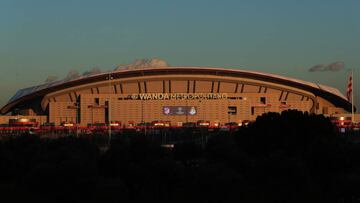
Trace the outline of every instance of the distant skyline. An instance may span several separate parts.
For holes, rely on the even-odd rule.
[[[0,106],[4,105],[17,90],[43,83],[50,74],[63,78],[70,70],[75,69],[81,73],[98,66],[102,71],[114,69],[118,64],[127,64],[136,59],[157,57],[166,60],[171,66],[200,66],[234,68],[271,73],[327,85],[337,88],[345,95],[349,69],[355,70],[354,84],[356,106],[360,109],[360,31],[359,14],[360,1],[356,0],[335,1],[331,0],[275,0],[271,1],[261,0],[226,0],[222,1],[210,0],[186,0],[178,1],[152,0],[88,1],[2,0],[0,8]],[[321,69],[336,62],[340,62],[324,71],[309,72],[310,68]]]

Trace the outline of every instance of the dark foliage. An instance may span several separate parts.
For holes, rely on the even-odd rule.
[[[183,134],[184,142],[176,144],[174,148],[164,148],[159,145],[156,137],[132,132],[127,132],[113,137],[111,147],[105,151],[98,149],[103,149],[104,139],[103,135],[94,135],[90,137],[67,137],[55,139],[44,139],[28,135],[7,138],[0,141],[0,199],[4,202],[14,201],[61,202],[214,202],[340,202],[355,202],[360,190],[360,145],[348,142],[339,135],[327,118],[317,115],[310,115],[296,111],[286,111],[281,114],[269,113],[259,117],[255,122],[235,132],[207,133],[203,129],[199,131],[184,129],[174,132],[166,131],[167,139],[178,139]],[[203,140],[207,141],[205,146]]]

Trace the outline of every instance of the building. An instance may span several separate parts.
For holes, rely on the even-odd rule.
[[[340,91],[332,87],[271,74],[234,69],[193,67],[168,67],[164,68],[151,68],[127,70],[123,70],[81,77],[70,81],[59,81],[19,90],[0,111],[1,114],[23,115],[29,117],[42,117],[38,122],[43,123],[52,123],[59,125],[66,123],[76,123],[81,126],[97,123],[121,122],[122,125],[135,124],[160,120],[170,122],[172,126],[180,126],[186,122],[196,122],[200,120],[210,121],[211,124],[222,124],[230,122],[240,122],[248,120],[255,120],[257,116],[267,112],[279,112],[290,109],[295,109],[305,112],[328,115],[339,114],[345,114],[351,112],[351,105]]]

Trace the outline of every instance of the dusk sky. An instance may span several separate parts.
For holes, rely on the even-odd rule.
[[[236,0],[160,0],[76,1],[64,0],[60,1],[38,0],[1,0],[0,5],[0,106],[4,105],[7,101],[18,89],[41,84],[50,74],[63,78],[69,70],[76,69],[81,73],[94,67],[99,67],[104,71],[112,69],[119,64],[127,64],[136,59],[159,57],[173,66],[201,66],[234,68],[272,73],[336,87],[344,93],[347,85],[348,69],[355,69],[355,102],[360,109],[360,11],[360,0],[250,0],[246,1]],[[322,64],[327,65],[336,62],[342,62],[346,65],[337,71],[326,71],[308,72],[311,67]]]

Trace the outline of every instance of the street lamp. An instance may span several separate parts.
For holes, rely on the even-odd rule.
[[[111,140],[111,110],[110,106],[111,100],[111,81],[113,78],[111,75],[111,70],[108,74],[108,78],[107,78],[109,82],[108,83],[108,107],[107,105],[108,111],[108,146],[110,146]]]

